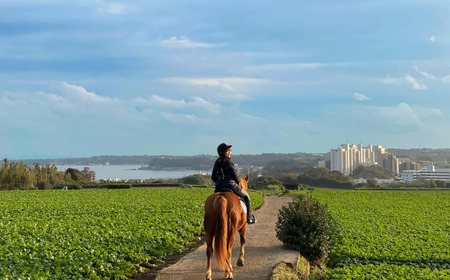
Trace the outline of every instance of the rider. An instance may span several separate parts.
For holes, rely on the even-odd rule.
[[[240,178],[231,159],[231,145],[223,143],[218,146],[217,151],[220,157],[215,162],[211,177],[215,184],[215,192],[219,192],[231,190],[236,194],[243,199],[247,207],[247,224],[254,224],[256,221],[255,217],[251,213],[250,197],[246,191],[239,187]]]

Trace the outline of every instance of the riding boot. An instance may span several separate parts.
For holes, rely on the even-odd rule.
[[[247,195],[248,196],[244,197],[244,202],[247,208],[247,223],[250,224],[254,224],[256,222],[256,218],[255,217],[251,212],[251,204],[249,196]]]
[[[252,213],[251,215],[251,201],[249,196],[247,192],[241,188],[240,187],[236,187],[234,190],[234,191],[239,197],[243,198],[245,204],[247,208],[247,223],[250,224],[254,224],[256,221],[256,219]]]

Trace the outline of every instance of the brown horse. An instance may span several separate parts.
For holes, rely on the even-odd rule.
[[[211,269],[211,260],[213,253],[213,239],[215,253],[219,267],[225,271],[225,276],[228,280],[233,278],[232,272],[231,257],[232,248],[234,244],[236,231],[239,231],[241,247],[237,266],[244,266],[244,245],[246,240],[245,235],[246,230],[247,216],[243,210],[237,195],[232,192],[219,192],[211,195],[207,198],[205,205],[205,210],[204,227],[206,232],[207,252],[207,266],[206,279],[210,280],[212,272]],[[239,185],[242,189],[247,190],[249,177],[248,174],[243,181],[242,179]]]

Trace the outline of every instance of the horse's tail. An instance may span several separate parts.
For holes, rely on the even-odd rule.
[[[223,270],[228,267],[227,260],[227,256],[228,252],[227,248],[228,240],[228,223],[227,206],[227,202],[226,198],[222,196],[218,196],[214,202],[214,209],[217,214],[217,223],[215,229],[215,240],[214,245],[215,253],[219,267]]]

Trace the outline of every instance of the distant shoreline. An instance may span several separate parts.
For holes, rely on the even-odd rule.
[[[163,167],[159,168],[147,167],[142,167],[137,169],[138,170],[142,170],[159,171],[180,171],[195,170],[194,168],[180,167]],[[197,169],[201,172],[204,172],[208,171],[209,173],[209,170],[201,169]]]

